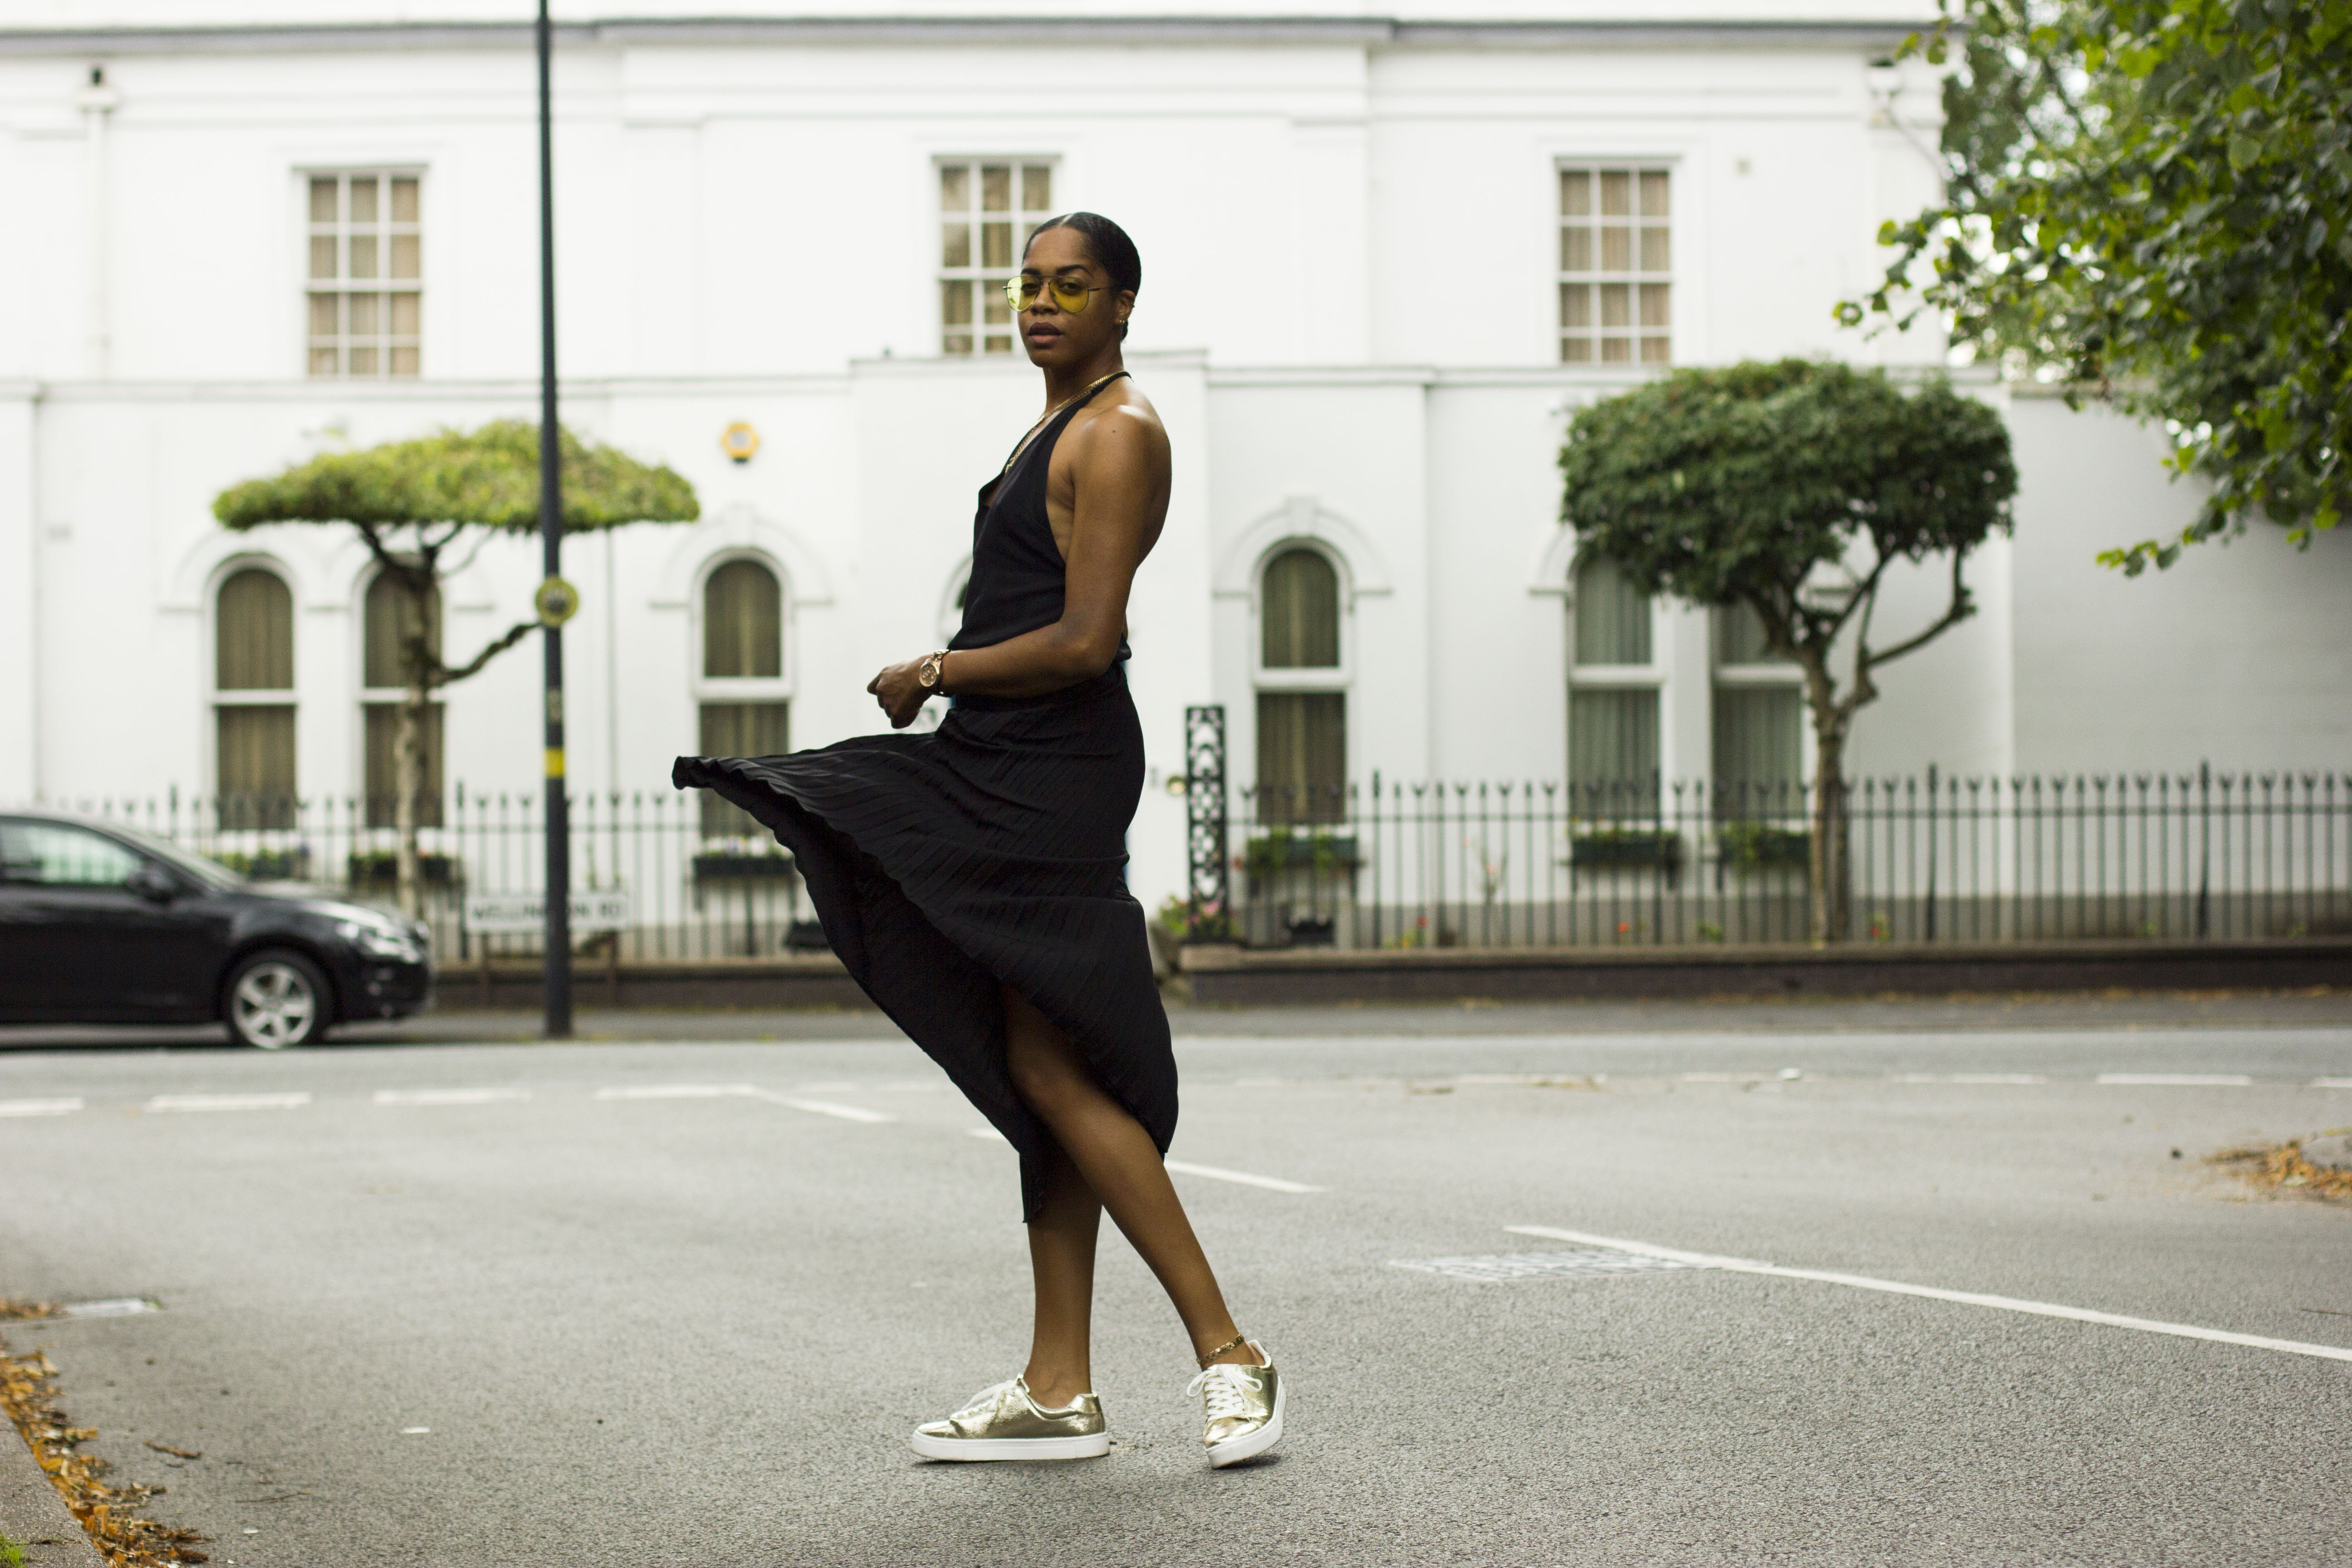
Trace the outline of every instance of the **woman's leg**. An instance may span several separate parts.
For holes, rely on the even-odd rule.
[[[1046,1124],[1079,1179],[1111,1216],[1166,1289],[1194,1344],[1196,1358],[1225,1345],[1239,1333],[1149,1132],[1097,1082],[1067,1037],[1042,1014],[1006,985],[1004,997],[1009,1072],[1024,1100]],[[1072,1280],[1058,1226],[1047,1252],[1056,1259],[1051,1279],[1057,1296]],[[1047,1269],[1040,1259],[1039,1225],[1032,1225],[1032,1250],[1039,1284],[1040,1338],[1046,1320]],[[1054,1220],[1063,1194],[1049,1176],[1047,1208],[1039,1224]],[[1244,1363],[1256,1361],[1247,1347],[1235,1347],[1214,1359]],[[1086,1284],[1091,1292],[1092,1224],[1089,1220]]]
[[[1044,1209],[1028,1228],[1035,1300],[1033,1347],[1024,1377],[1034,1397],[1046,1408],[1061,1408],[1080,1394],[1093,1391],[1090,1369],[1090,1317],[1101,1201],[1068,1156],[1056,1142],[1048,1148]]]

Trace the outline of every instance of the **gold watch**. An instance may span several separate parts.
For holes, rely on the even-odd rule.
[[[943,680],[944,662],[949,651],[942,649],[927,656],[919,666],[918,678],[919,685],[927,691],[935,691],[940,689]]]

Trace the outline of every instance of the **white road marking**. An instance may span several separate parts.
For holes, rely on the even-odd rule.
[[[598,1089],[593,1097],[598,1100],[635,1100],[684,1099],[710,1099],[730,1097],[737,1092],[737,1089],[725,1086],[677,1085],[673,1086],[636,1086]]]
[[[1838,1285],[1856,1289],[1922,1298],[2322,1358],[2352,1362],[2352,1348],[2256,1336],[1995,1295],[1958,1291],[1829,1271],[1789,1268],[1760,1261],[1707,1255],[1546,1226],[1508,1226],[1507,1232],[1607,1247],[1718,1269]]]
[[[1528,1279],[1682,1269],[1696,1266],[1675,1260],[1608,1248],[1589,1248],[1568,1252],[1520,1253],[1471,1257],[1452,1257],[1416,1260],[1391,1260],[1389,1266],[1482,1282],[1510,1282]]]
[[[401,1435],[429,1435],[431,1430],[428,1426],[412,1426],[401,1428]]]
[[[896,1116],[856,1107],[783,1095],[751,1085],[672,1085],[599,1089],[593,1096],[598,1100],[631,1100],[734,1098],[751,1099],[804,1111],[864,1123],[884,1123],[897,1121]]]
[[[1568,1074],[1460,1074],[1454,1081],[1464,1085],[1534,1086],[1538,1087],[1574,1087],[1597,1086],[1607,1082],[1607,1074],[1586,1075]]]
[[[969,1129],[968,1135],[976,1138],[994,1141],[1001,1143],[1010,1143],[1000,1131],[992,1126]]]
[[[135,1315],[161,1310],[153,1301],[139,1298],[104,1300],[65,1304],[60,1310],[61,1315],[71,1318],[97,1318]]]
[[[530,1091],[509,1088],[479,1088],[443,1089],[381,1089],[373,1094],[373,1102],[379,1105],[409,1105],[428,1106],[471,1105],[530,1100]]]
[[[81,1110],[84,1107],[84,1100],[78,1097],[0,1100],[0,1117],[28,1117],[66,1114]]]
[[[1892,1082],[1915,1084],[1996,1085],[2041,1085],[2049,1081],[2045,1075],[2027,1073],[1964,1073],[1940,1074],[1912,1073],[1894,1075]]]
[[[2103,1085],[2140,1086],[2237,1087],[2251,1086],[2253,1080],[2250,1076],[2231,1074],[2156,1073],[2100,1073],[2094,1081]]]
[[[1292,1194],[1310,1194],[1328,1190],[1321,1187],[1261,1175],[1173,1160],[1164,1160],[1165,1169],[1172,1172]]]
[[[887,1123],[898,1120],[895,1116],[861,1108],[825,1101],[795,1098],[749,1086],[742,1086],[736,1089],[737,1094],[803,1111],[864,1123]]]
[[[2313,1080],[2310,1087],[2328,1089],[2352,1089],[2352,1078],[2324,1077]]]
[[[306,1092],[208,1095],[161,1095],[152,1098],[143,1109],[155,1113],[223,1111],[296,1109],[310,1104],[311,1095]]]

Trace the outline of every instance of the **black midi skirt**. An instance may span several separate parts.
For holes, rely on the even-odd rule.
[[[1048,1132],[1014,1090],[1007,1070],[1002,981],[1066,1032],[1103,1086],[1141,1123],[1164,1155],[1177,1121],[1177,1081],[1167,1018],[1154,981],[1142,909],[1125,886],[1126,834],[1139,797],[1145,766],[1139,724],[1119,668],[1045,700],[960,700],[932,733],[858,736],[821,749],[761,758],[678,758],[672,775],[677,787],[707,787],[751,814],[793,852],[831,946],[868,996],[932,1058],[1020,1153],[1024,1220],[1038,1216]]]

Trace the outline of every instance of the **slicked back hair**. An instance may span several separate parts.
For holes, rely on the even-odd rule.
[[[1084,237],[1093,260],[1109,275],[1113,293],[1140,291],[1141,268],[1139,251],[1126,231],[1113,220],[1091,211],[1075,211],[1048,218],[1032,231],[1031,243],[1037,235],[1055,228],[1070,228]],[[1128,324],[1122,321],[1119,330],[1120,339],[1126,338]]]

